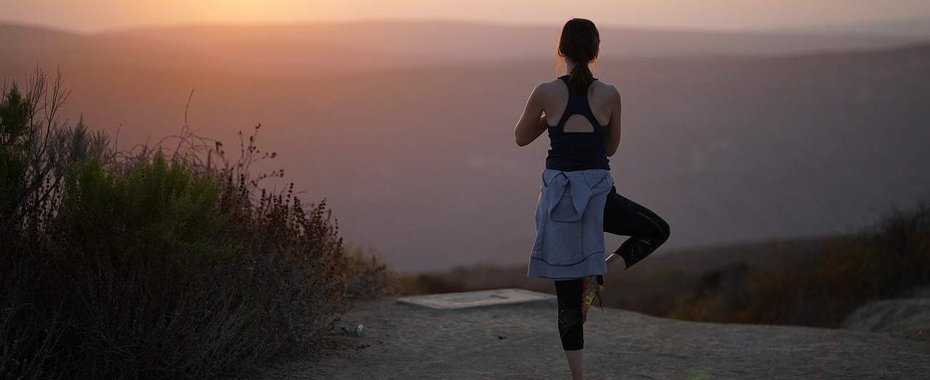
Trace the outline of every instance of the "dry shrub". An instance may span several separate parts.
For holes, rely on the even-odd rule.
[[[0,262],[0,378],[211,378],[255,366],[277,357],[313,350],[345,309],[350,283],[354,293],[371,293],[371,288],[380,288],[383,266],[349,265],[337,227],[325,202],[304,205],[293,193],[293,183],[279,194],[261,188],[260,179],[284,173],[251,174],[251,163],[275,154],[261,152],[255,144],[258,126],[248,138],[240,134],[240,158],[228,161],[221,143],[196,136],[185,128],[181,135],[129,151],[114,151],[101,134],[90,139],[82,124],[72,128],[37,118],[41,87],[34,87],[23,97],[15,87],[5,89],[0,110],[0,173],[3,179],[0,189]]]
[[[346,273],[348,278],[347,293],[351,299],[368,300],[396,294],[397,292],[395,276],[388,268],[386,264],[382,262],[373,254],[366,254],[360,247],[347,247],[344,252],[347,260]]]
[[[693,292],[680,298],[676,307],[669,315],[674,318],[703,321],[781,324],[835,327],[856,308],[872,300],[895,297],[908,294],[913,288],[930,284],[930,207],[922,205],[910,211],[895,210],[870,231],[865,232],[852,239],[838,241],[828,246],[813,260],[807,258],[791,260],[780,266],[750,268],[747,272],[724,267],[711,273],[711,277],[718,277],[717,282],[727,286],[698,286]]]
[[[450,278],[441,274],[421,273],[403,275],[396,278],[396,286],[399,295],[431,294],[457,292],[472,290],[479,290],[478,288],[467,288],[464,282]]]

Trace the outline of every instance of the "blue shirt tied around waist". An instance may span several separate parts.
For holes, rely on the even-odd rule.
[[[604,274],[607,270],[604,258],[605,249],[603,237],[603,213],[607,195],[615,183],[608,169],[591,169],[572,171],[545,169],[542,174],[543,183],[540,190],[536,214],[537,234],[528,267],[528,276],[555,279],[567,279]]]

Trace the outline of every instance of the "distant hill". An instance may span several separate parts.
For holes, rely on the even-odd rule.
[[[60,51],[83,47],[91,39],[87,36],[71,32],[39,26],[0,23],[0,51],[7,52],[37,52]],[[4,61],[15,57],[5,56]]]
[[[62,64],[97,64],[103,61],[113,64],[154,67],[257,72],[272,70],[286,70],[296,74],[313,69],[328,71],[363,70],[393,67],[490,62],[532,58],[553,60],[559,27],[513,26],[460,22],[373,21],[369,22],[263,25],[198,25],[125,29],[85,35],[11,24],[0,24],[0,53],[6,53],[6,61],[18,58],[10,52],[25,49],[43,59],[59,59]],[[774,55],[821,51],[833,51],[897,46],[914,42],[915,38],[828,34],[702,32],[698,31],[624,28],[603,28],[601,54],[605,57],[677,56],[684,55]],[[31,57],[18,57],[29,65]]]
[[[282,167],[311,201],[327,197],[347,238],[380,254],[398,270],[439,269],[488,261],[503,265],[525,262],[533,233],[532,218],[547,144],[544,138],[521,150],[513,143],[512,128],[533,85],[554,76],[550,30],[511,28],[465,24],[449,26],[391,24],[378,36],[370,24],[332,25],[227,29],[211,27],[125,31],[86,36],[40,30],[33,40],[31,29],[0,27],[0,77],[21,76],[38,63],[52,69],[59,64],[72,93],[65,111],[74,120],[81,114],[91,126],[119,133],[122,145],[156,140],[180,128],[189,91],[196,88],[189,119],[203,134],[223,138],[261,122],[260,146],[281,154],[271,167]],[[737,55],[748,50],[727,44],[731,56],[715,55],[709,45],[684,46],[686,39],[671,38],[658,55],[629,56],[636,50],[632,31],[614,31],[605,34],[605,57],[597,66],[597,76],[620,87],[624,101],[624,129],[620,152],[610,160],[619,191],[657,211],[671,223],[670,248],[849,232],[874,220],[878,212],[930,198],[930,152],[925,145],[930,139],[930,44],[897,48],[887,39],[881,49],[801,54],[797,44],[786,50],[767,39],[732,35],[766,54]],[[432,37],[466,35],[474,43],[449,42],[441,47]],[[340,38],[381,42],[381,50],[341,42]],[[539,40],[511,50],[507,41]],[[451,58],[464,56],[488,58],[465,63]],[[422,31],[436,31],[423,41],[406,39],[429,34]],[[435,48],[433,55],[415,56]]]
[[[227,43],[231,39],[251,42],[258,41],[287,41],[297,44],[308,41],[327,42],[341,46],[455,62],[461,60],[498,61],[504,59],[553,56],[559,32],[559,27],[521,26],[445,21],[373,21],[369,22],[318,23],[306,24],[239,26],[217,26],[201,25],[128,29],[103,33],[99,36],[148,40],[160,40],[192,45],[218,43]],[[606,27],[601,29],[603,56],[619,57],[696,54],[779,54],[829,50],[865,49],[914,42],[915,38],[897,37],[876,37],[855,33],[813,33],[803,34],[788,32],[756,33],[712,32],[690,30],[627,28]]]
[[[817,28],[808,28],[802,31],[804,33],[812,33],[817,34],[821,33],[838,34],[857,34],[875,36],[883,36],[903,38],[917,38],[925,40],[930,39],[930,19],[924,18],[913,18],[907,19],[892,20],[873,22],[839,25],[833,25]]]

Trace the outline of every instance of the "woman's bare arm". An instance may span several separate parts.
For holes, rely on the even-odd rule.
[[[528,99],[523,113],[514,130],[516,144],[521,147],[529,144],[541,135],[549,127],[543,114],[542,97],[540,86],[536,86],[533,90]]]
[[[616,88],[612,86],[612,97],[615,98],[611,100],[612,107],[609,125],[605,141],[605,150],[608,157],[613,156],[616,152],[620,143],[621,131],[621,124],[622,104],[619,92]]]

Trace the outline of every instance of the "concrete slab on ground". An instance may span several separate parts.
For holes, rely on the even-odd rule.
[[[411,304],[436,309],[446,310],[451,309],[461,309],[496,305],[513,304],[549,300],[556,297],[553,295],[514,288],[488,290],[424,295],[398,298],[397,302]]]

